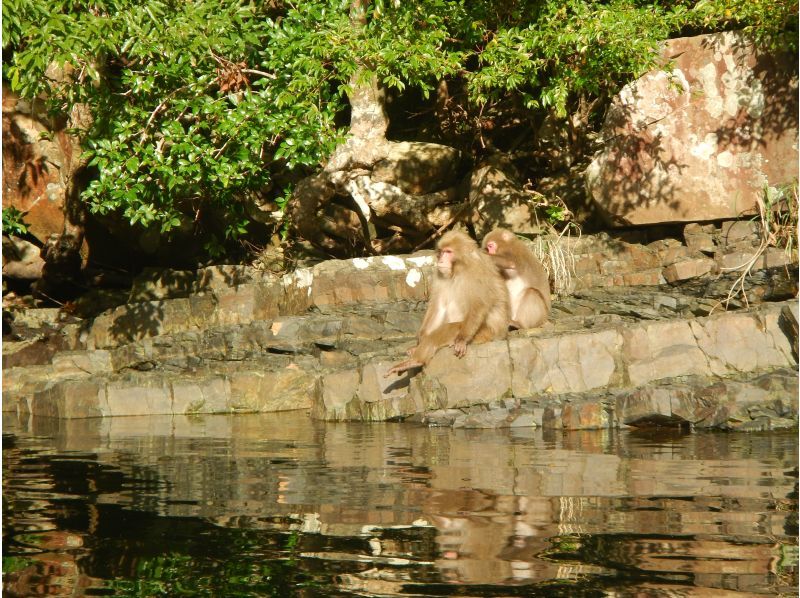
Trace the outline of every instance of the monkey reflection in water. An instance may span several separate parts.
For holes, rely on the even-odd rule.
[[[445,234],[437,244],[437,258],[435,275],[432,285],[428,306],[418,333],[418,344],[408,351],[409,358],[388,370],[387,376],[427,365],[438,349],[451,345],[456,356],[463,357],[469,343],[480,343],[506,338],[509,321],[509,303],[506,285],[490,254],[481,251],[476,242],[462,231],[452,231]]]

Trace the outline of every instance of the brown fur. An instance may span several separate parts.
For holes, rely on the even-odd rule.
[[[426,312],[418,334],[418,345],[409,351],[409,358],[391,368],[386,376],[426,365],[439,348],[452,345],[458,358],[464,355],[468,344],[505,338],[507,334],[508,310],[508,295],[502,278],[490,257],[479,249],[477,243],[461,231],[451,231],[444,235],[437,245],[437,267]]]
[[[543,266],[523,241],[510,231],[498,228],[487,234],[481,246],[488,251],[506,282],[509,294],[510,316],[509,325],[513,328],[532,328],[540,326],[546,322],[551,308],[551,300],[548,276]]]

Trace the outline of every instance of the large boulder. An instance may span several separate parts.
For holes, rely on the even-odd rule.
[[[25,280],[37,280],[41,277],[45,261],[41,258],[39,248],[32,243],[12,235],[2,237],[2,252],[3,258],[2,271],[3,277]]]
[[[63,231],[65,216],[64,210],[67,186],[81,151],[78,140],[66,133],[65,129],[52,127],[38,106],[21,99],[4,84],[3,89],[2,127],[3,137],[3,207],[14,207],[25,214],[25,221],[31,234],[44,244],[52,234],[59,234]]]
[[[542,232],[544,219],[536,210],[532,196],[523,190],[523,186],[515,180],[514,169],[510,162],[501,156],[495,156],[471,172],[467,180],[467,191],[471,209],[470,219],[479,240],[495,228],[500,227],[509,229],[517,233],[528,234],[537,234]]]
[[[387,183],[398,187],[407,194],[422,195],[450,187],[457,183],[462,158],[459,151],[451,147],[432,143],[406,141],[386,144],[386,154],[374,164],[371,178],[375,181]]]
[[[601,136],[607,143],[586,171],[587,190],[609,222],[616,225],[695,221],[734,218],[753,210],[757,200],[767,189],[789,183],[798,177],[797,56],[761,54],[739,33],[729,32],[670,40],[661,51],[664,69],[652,71],[622,89],[610,108]]]

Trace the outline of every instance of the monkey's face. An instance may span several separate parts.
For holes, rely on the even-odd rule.
[[[446,246],[439,249],[437,253],[437,269],[442,276],[449,277],[452,275],[454,253],[452,248]]]
[[[496,242],[494,241],[490,241],[486,243],[486,251],[491,255],[492,255],[496,254],[497,250],[498,247]]]

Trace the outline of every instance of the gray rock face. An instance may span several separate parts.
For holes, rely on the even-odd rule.
[[[514,170],[510,165],[499,163],[488,163],[477,168],[470,175],[468,181],[468,193],[469,203],[473,207],[471,221],[479,238],[483,237],[495,228],[506,228],[522,234],[539,233],[542,229],[543,214],[538,214],[532,204],[530,196],[522,191],[522,186],[505,172]]]
[[[729,32],[669,40],[660,54],[669,70],[654,70],[622,89],[610,110],[602,134],[607,144],[585,172],[588,191],[611,224],[642,224],[712,220],[737,217],[752,210],[766,189],[790,183],[798,177],[797,79],[791,68],[793,57],[760,55],[739,33]]]
[[[160,371],[109,373],[99,376],[72,376],[40,383],[40,389],[33,392],[31,396],[17,401],[13,410],[4,395],[4,411],[28,411],[35,415],[70,419],[77,418],[182,413],[270,412],[310,408],[316,380],[315,366],[307,360],[290,363],[281,369],[276,369],[276,364],[256,360],[248,365],[230,363],[195,373],[185,371],[181,373]]]

